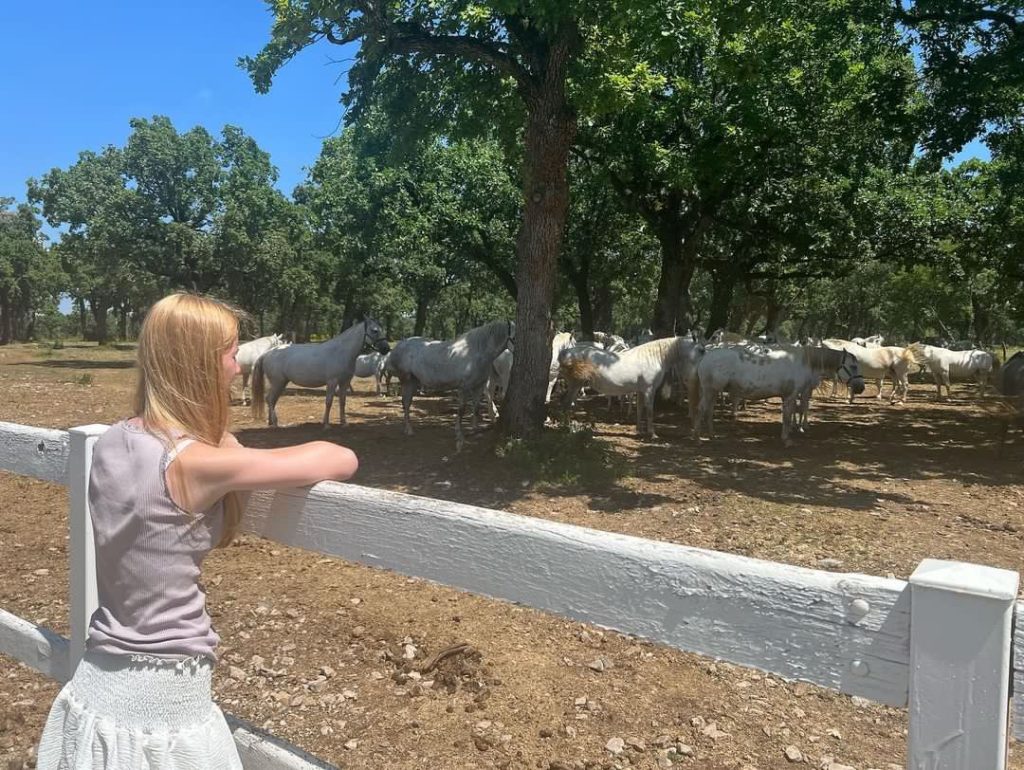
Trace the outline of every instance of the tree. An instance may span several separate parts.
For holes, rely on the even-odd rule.
[[[30,328],[35,314],[56,301],[63,286],[64,277],[54,256],[43,246],[43,238],[40,232],[40,223],[30,205],[22,204],[10,211],[14,198],[0,197],[0,345],[10,344],[16,337],[19,324]]]
[[[610,181],[626,203],[643,217],[662,247],[662,269],[652,325],[657,334],[668,335],[687,328],[692,320],[688,287],[701,262],[702,242],[727,215],[729,210],[760,206],[790,180],[825,174],[853,179],[872,163],[905,162],[913,146],[914,123],[910,109],[914,84],[912,62],[892,24],[878,14],[853,21],[863,8],[858,0],[822,5],[787,2],[752,7],[709,0],[696,5],[675,3],[638,14],[630,38],[603,40],[594,46],[606,48],[609,56],[635,61],[627,76],[608,79],[594,99],[619,105],[586,127],[580,138],[589,159],[606,167]]]
[[[220,203],[219,186],[224,174],[217,143],[205,128],[197,126],[180,135],[166,116],[155,116],[151,121],[141,118],[130,119],[132,130],[124,150],[125,173],[134,183],[145,222],[149,271],[166,279],[172,286],[189,288],[195,291],[209,291],[220,282],[221,271],[214,257],[210,228]]]
[[[124,152],[110,146],[99,154],[89,151],[80,153],[77,162],[67,169],[53,168],[39,180],[29,180],[29,197],[42,205],[43,215],[52,227],[66,225],[68,229],[55,248],[69,277],[69,289],[73,297],[88,300],[95,324],[97,337],[102,344],[108,340],[108,314],[110,310],[152,296],[156,290],[140,261],[144,258],[144,233],[148,226],[140,191],[127,187]]]
[[[922,63],[922,78],[929,105],[926,134],[921,144],[936,159],[950,156],[979,134],[1010,129],[1021,120],[1024,93],[1024,3],[1014,0],[892,0],[892,16],[907,29],[909,40],[918,47]]]
[[[538,433],[545,417],[544,398],[550,355],[548,332],[558,257],[568,209],[567,165],[576,129],[576,113],[570,102],[567,86],[571,69],[582,48],[580,7],[560,0],[528,0],[482,4],[461,0],[451,0],[441,3],[413,0],[392,4],[347,0],[328,6],[308,0],[269,4],[276,16],[270,41],[256,57],[242,59],[258,90],[266,92],[276,71],[301,49],[321,39],[342,45],[359,41],[360,49],[350,75],[346,103],[364,107],[373,101],[382,77],[391,79],[398,92],[406,95],[420,87],[428,102],[438,93],[437,105],[457,105],[457,113],[445,116],[455,122],[464,115],[489,116],[500,94],[516,94],[525,114],[521,124],[523,132],[522,174],[523,216],[517,240],[517,341],[509,398],[502,413],[506,428],[517,437]],[[427,112],[438,115],[428,103]]]

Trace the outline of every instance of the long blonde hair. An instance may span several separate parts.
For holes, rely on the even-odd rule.
[[[133,405],[134,414],[141,418],[148,429],[163,436],[169,445],[180,433],[212,446],[219,445],[228,427],[230,416],[229,382],[225,381],[222,356],[237,340],[240,311],[224,302],[193,294],[177,293],[163,298],[150,309],[142,325],[138,341],[137,364],[138,376]],[[217,547],[227,546],[238,532],[241,518],[241,499],[237,493],[230,493],[224,497],[224,533]]]

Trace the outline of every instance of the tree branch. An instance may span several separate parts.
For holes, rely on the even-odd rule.
[[[495,43],[487,42],[469,35],[438,35],[431,33],[412,23],[406,22],[397,22],[390,25],[383,30],[386,37],[386,46],[390,52],[401,54],[406,53],[420,53],[430,55],[452,55],[486,64],[516,80],[520,87],[527,88],[531,86],[531,74],[514,57],[505,46]]]
[[[982,21],[988,21],[1008,27],[1015,34],[1019,33],[1021,28],[1021,21],[1009,13],[995,10],[983,9],[965,10],[946,13],[937,11],[933,12],[907,11],[902,8],[899,0],[897,0],[896,11],[897,18],[902,22],[911,25],[916,25],[923,22],[934,21],[943,22],[947,24],[970,23]]]

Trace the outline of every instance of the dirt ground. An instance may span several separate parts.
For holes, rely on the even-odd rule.
[[[204,571],[209,610],[223,641],[215,682],[216,700],[228,710],[342,768],[681,768],[762,770],[799,766],[890,770],[904,765],[906,713],[518,607],[244,536],[234,547],[211,554]],[[626,461],[625,476],[590,490],[526,477],[495,456],[492,431],[470,435],[466,450],[455,458],[450,400],[423,397],[414,403],[417,435],[402,436],[400,400],[374,396],[370,382],[356,380],[357,395],[348,399],[349,427],[330,427],[325,437],[352,447],[361,459],[357,483],[464,502],[601,529],[807,566],[906,578],[924,557],[959,559],[1024,571],[1024,488],[1019,481],[1024,449],[1019,442],[997,455],[994,424],[966,387],[955,388],[951,403],[935,403],[933,386],[916,384],[906,405],[890,407],[869,397],[850,406],[825,399],[814,402],[810,432],[788,451],[779,444],[777,405],[752,406],[735,424],[723,417],[716,441],[697,444],[686,438],[685,416],[671,407],[658,412],[658,441],[638,441],[631,423],[611,418],[601,398],[581,403],[575,416],[594,418],[598,436]],[[57,428],[116,420],[126,414],[133,377],[131,351],[70,344],[58,351],[31,346],[0,347],[0,420]],[[0,473],[0,607],[67,634],[67,498],[63,488]],[[0,655],[0,768],[29,766],[56,684]],[[322,391],[291,391],[279,402],[281,429],[256,424],[242,405],[234,407],[234,427],[245,445],[277,446],[325,436],[320,427]],[[431,657],[459,643],[470,645],[431,667]],[[1011,767],[1024,770],[1024,750],[1015,750]]]

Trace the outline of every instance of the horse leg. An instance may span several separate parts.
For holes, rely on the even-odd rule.
[[[545,397],[545,404],[549,403],[551,399],[553,390],[556,383],[557,377],[555,378],[549,378],[549,380]]]
[[[266,401],[268,409],[268,426],[278,427],[278,418],[276,412],[276,404],[280,396],[283,392],[287,384],[288,380],[283,380],[279,382],[271,382],[271,386],[266,395]]]
[[[338,384],[337,380],[328,380],[326,384],[325,407],[322,427],[326,430],[329,426],[330,411],[332,407],[335,391],[338,390]]]
[[[839,380],[838,375],[833,375],[833,388],[831,393],[829,397],[830,399],[834,399],[837,395]]]
[[[247,399],[246,395],[246,391],[248,387],[251,371],[242,371],[242,404],[245,405],[250,403],[250,399]]]
[[[337,389],[337,394],[339,402],[339,426],[347,426],[346,408],[347,398],[347,394],[346,389],[340,386],[340,383]]]
[[[687,403],[689,416],[692,429],[695,435],[698,429],[697,427],[698,411],[700,395],[699,379],[693,376],[687,384]]]
[[[464,445],[464,437],[462,429],[462,419],[465,400],[462,392],[460,389],[456,417],[456,453],[461,452]]]
[[[646,394],[640,393],[636,394],[637,402],[637,410],[639,415],[641,408],[641,404],[643,404],[648,424],[650,439],[658,439],[655,429],[654,412],[654,408],[656,389],[652,387]]]
[[[404,426],[404,432],[407,437],[413,435],[413,431],[410,418],[410,409],[413,397],[417,388],[416,382],[414,378],[401,381],[402,391],[402,399]]]
[[[882,400],[883,394],[883,390],[885,381],[885,377],[884,375],[877,380],[877,384],[878,392],[876,396],[876,400]]]
[[[790,424],[795,406],[795,396],[783,397],[782,406],[782,439],[784,446],[788,447],[793,445],[789,435]]]

